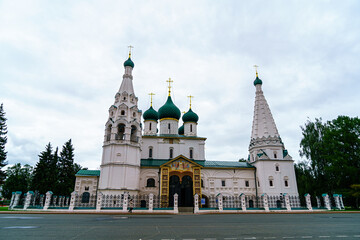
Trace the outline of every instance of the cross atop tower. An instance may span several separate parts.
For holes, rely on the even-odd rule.
[[[131,56],[131,49],[135,47],[132,46],[130,45],[128,46],[129,50],[129,59]]]
[[[186,97],[188,97],[189,98],[190,102],[190,108],[191,110],[191,106],[192,98],[194,98],[194,96],[190,95]]]
[[[255,68],[256,72],[256,77],[258,77],[258,73],[257,68],[260,67],[256,65],[252,66]]]
[[[151,96],[151,105],[150,105],[152,108],[152,104],[153,96],[156,94],[152,93],[147,94]]]
[[[171,82],[172,84],[173,80],[171,80],[170,76],[168,80],[165,81],[168,82],[169,86],[168,85],[169,91],[168,89],[169,93],[168,91],[168,96],[170,96],[171,90]]]

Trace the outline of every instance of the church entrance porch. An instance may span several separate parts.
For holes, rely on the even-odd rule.
[[[161,180],[160,189],[161,207],[164,208],[170,207],[174,207],[174,194],[178,194],[178,207],[194,207],[194,194],[198,194],[201,200],[201,170],[202,166],[195,162],[181,155],[177,157],[160,166],[161,170]]]
[[[178,195],[178,207],[193,207],[193,182],[191,176],[186,175],[181,178],[176,175],[174,175],[170,177],[169,186],[169,207],[173,207],[174,205],[174,194],[177,193]]]

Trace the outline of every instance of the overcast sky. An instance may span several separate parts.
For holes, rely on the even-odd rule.
[[[199,116],[198,135],[206,138],[206,160],[236,160],[247,157],[251,131],[255,94],[253,83],[255,76],[254,64],[259,65],[259,76],[263,82],[263,90],[286,148],[296,161],[302,160],[299,156],[300,128],[306,121],[321,117],[325,120],[331,120],[339,115],[358,116],[360,103],[360,1],[226,1],[29,1],[0,1],[0,103],[4,104],[8,128],[8,142],[6,146],[9,164],[19,163],[35,165],[39,154],[49,142],[60,148],[71,137],[75,150],[75,161],[88,169],[98,169],[100,165],[105,124],[108,116],[108,108],[113,104],[115,94],[119,89],[124,71],[123,64],[127,57],[128,45],[134,45],[132,58],[135,64],[133,73],[135,93],[139,99],[139,108],[145,111],[150,107],[149,92],[155,92],[153,107],[157,110],[165,103],[167,94],[166,81],[170,76],[173,80],[173,101],[183,112],[188,110],[188,95],[193,95],[193,109]]]

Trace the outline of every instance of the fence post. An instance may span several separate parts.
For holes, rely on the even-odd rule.
[[[312,211],[313,210],[312,207],[311,201],[311,197],[309,193],[307,193],[303,196],[305,196],[306,204],[306,208],[307,206],[308,210]]]
[[[18,205],[19,203],[22,192],[20,191],[16,191],[15,194],[13,205],[11,206],[11,210],[12,209]]]
[[[339,194],[340,205],[342,210],[346,210],[345,209],[343,202],[342,194]]]
[[[128,193],[126,193],[124,194],[123,205],[123,212],[127,212],[128,210],[127,211],[128,205],[128,197],[129,197]]]
[[[335,205],[337,209],[341,210],[340,200],[339,199],[339,195],[337,194],[333,194],[333,196],[335,201]]]
[[[77,193],[76,191],[72,192],[71,195],[70,200],[69,211],[73,211],[75,206],[75,204]]]
[[[199,211],[199,196],[200,195],[196,194],[194,196],[194,213],[198,213]]]
[[[51,200],[51,198],[53,194],[53,193],[52,191],[48,191],[46,194],[45,204],[43,209],[46,210],[49,208]]]
[[[32,191],[28,191],[26,197],[23,209],[26,210],[30,205],[31,199],[34,194],[34,192]]]
[[[325,208],[327,208],[327,210],[331,210],[331,208],[328,194],[327,193],[323,193],[325,194],[322,194],[322,196],[324,200]]]
[[[291,211],[291,208],[289,196],[288,194],[284,193],[283,196],[285,200],[285,204],[287,211]]]
[[[246,202],[245,195],[243,192],[240,196],[241,205],[242,211],[246,211],[247,210],[246,207]]]
[[[178,195],[176,192],[174,195],[174,212],[176,215],[179,211],[178,210]]]
[[[263,195],[262,193],[262,198],[265,211],[268,212],[269,212],[269,210],[268,197],[266,193],[264,193]]]
[[[9,209],[12,209],[12,206],[14,202],[15,196],[15,192],[12,192],[12,195],[11,200],[9,205]]]
[[[154,194],[150,193],[149,196],[149,210],[148,208],[149,212],[153,212],[153,206]]]
[[[223,210],[223,198],[221,193],[220,192],[217,196],[218,204],[218,208],[221,213]]]
[[[99,191],[97,198],[96,207],[96,211],[100,211],[102,206],[102,202],[103,194],[100,192]]]

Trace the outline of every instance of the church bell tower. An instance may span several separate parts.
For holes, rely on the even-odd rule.
[[[119,90],[116,94],[114,104],[110,106],[108,119],[105,125],[105,131],[101,167],[101,171],[99,183],[99,191],[105,194],[120,194],[126,192],[133,194],[137,194],[139,190],[140,170],[140,162],[141,124],[141,112],[137,107],[138,99],[135,95],[133,87],[133,80],[132,71],[134,67],[134,63],[131,59],[131,48],[130,46],[129,57],[124,63],[125,73]]]

